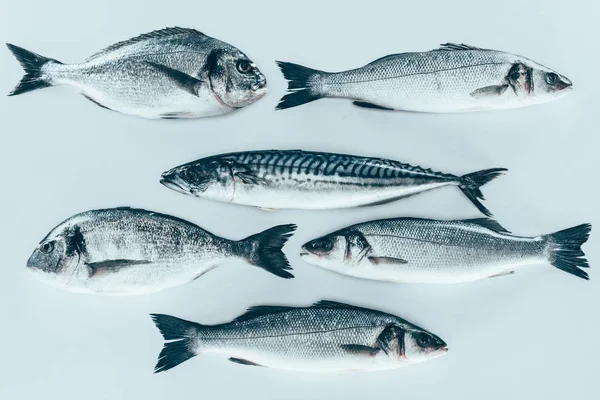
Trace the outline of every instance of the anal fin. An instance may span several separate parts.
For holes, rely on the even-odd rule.
[[[84,97],[95,104],[102,108],[113,111],[113,110],[94,99],[84,93],[82,93],[83,97]]]
[[[394,109],[390,108],[389,108],[377,105],[372,103],[360,101],[353,101],[353,105],[364,108],[369,108],[373,109],[386,110],[390,111]]]
[[[261,365],[245,359],[235,358],[236,357],[231,357],[230,356],[229,361],[240,364],[244,365],[253,366],[257,366],[262,367],[262,365]]]

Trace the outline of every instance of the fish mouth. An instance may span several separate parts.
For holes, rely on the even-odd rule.
[[[303,256],[307,256],[311,253],[305,251],[303,251],[301,252],[300,253],[301,258]]]
[[[182,186],[172,179],[163,175],[160,180],[160,183],[166,187],[177,192],[185,194],[188,194],[188,191]]]
[[[265,77],[261,77],[251,88],[252,91],[258,91],[264,88],[265,94],[267,90],[266,87],[267,82]]]

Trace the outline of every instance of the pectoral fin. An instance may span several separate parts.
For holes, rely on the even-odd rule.
[[[262,365],[258,364],[248,360],[237,358],[231,357],[230,356],[229,361],[240,364],[244,365],[253,366],[257,366],[262,367]]]
[[[355,101],[354,100],[353,105],[364,108],[369,108],[383,110],[394,110],[391,108],[389,108],[381,106],[371,103],[360,101]]]
[[[154,68],[161,73],[168,77],[181,88],[198,97],[199,89],[203,84],[203,81],[187,74],[164,65],[152,62],[145,62]]]
[[[244,171],[235,171],[234,174],[237,177],[244,183],[247,184],[260,184],[266,182],[261,178],[257,176],[253,173],[249,171],[248,172]]]
[[[341,345],[340,347],[349,353],[357,355],[363,355],[373,357],[378,354],[382,349],[373,347],[356,344],[351,344],[347,345]]]
[[[393,265],[402,264],[407,264],[408,262],[409,261],[400,258],[388,257],[383,257],[369,256],[368,258],[371,263],[375,265],[384,264],[389,264]]]
[[[86,265],[89,271],[89,276],[92,277],[100,274],[113,273],[117,272],[121,269],[126,267],[145,264],[149,264],[152,262],[145,260],[138,260],[119,259],[115,260],[105,260],[96,262],[86,263]]]
[[[494,85],[480,88],[469,94],[473,97],[480,98],[498,96],[502,95],[508,88],[510,86],[506,84],[507,85]]]

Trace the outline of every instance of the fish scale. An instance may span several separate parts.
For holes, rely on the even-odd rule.
[[[228,323],[210,326],[202,325],[163,315],[151,315],[167,342],[160,355],[155,371],[159,372],[169,369],[198,354],[211,352],[229,356],[231,360],[239,363],[285,369],[325,372],[354,369],[377,370],[395,368],[408,364],[421,361],[443,354],[447,351],[446,343],[438,337],[396,316],[372,310],[329,301],[321,301],[310,307],[259,306],[251,308],[247,313]],[[415,335],[426,336],[429,340],[428,344],[415,346]]]
[[[479,48],[467,45],[448,43],[433,51],[392,54],[374,61],[362,67],[340,72],[325,72],[286,62],[277,62],[288,82],[288,92],[281,100],[276,109],[285,109],[327,97],[347,98],[356,100],[354,104],[361,107],[422,112],[454,112],[513,108],[542,103],[556,99],[568,92],[572,85],[569,79],[525,57],[500,51]]]
[[[202,159],[176,167],[162,174],[161,181],[164,185],[179,192],[205,198],[272,209],[288,208],[317,209],[345,208],[385,203],[442,186],[458,186],[477,207],[487,215],[491,214],[478,200],[483,198],[479,187],[503,173],[506,169],[499,168],[480,171],[461,176],[436,171],[391,160],[369,157],[297,150],[265,150],[223,154]]]
[[[590,267],[580,246],[588,239],[591,225],[585,224],[550,234],[531,237],[513,236],[495,221],[484,218],[460,221],[443,221],[412,218],[398,218],[366,222],[351,226],[313,240],[303,246],[302,258],[310,263],[345,274],[362,278],[398,282],[429,283],[444,284],[466,282],[508,274],[527,265],[548,263],[559,269],[584,279],[589,279],[588,274],[582,268]]]

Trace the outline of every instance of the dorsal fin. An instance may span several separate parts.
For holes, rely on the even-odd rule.
[[[441,44],[439,49],[436,50],[446,51],[465,50],[484,50],[480,48],[462,43],[444,43],[446,44]]]
[[[194,29],[190,28],[172,27],[162,29],[153,31],[148,33],[142,34],[133,38],[122,41],[109,46],[94,54],[87,58],[88,61],[99,56],[107,52],[115,50],[128,45],[151,39],[160,38],[183,34],[191,34],[195,35],[206,36],[205,34]]]
[[[327,300],[322,300],[315,303],[310,307],[313,308],[323,308],[340,309],[359,308],[354,306],[339,302]]]
[[[396,57],[397,56],[401,54],[399,53],[395,53],[393,54],[387,55],[377,59],[367,64],[368,65],[378,62],[383,61],[387,59]]]
[[[512,233],[503,227],[495,220],[487,218],[477,218],[475,219],[470,219],[462,220],[462,222],[476,224],[494,231],[500,233]]]
[[[268,305],[254,306],[250,307],[246,312],[233,320],[233,322],[239,322],[244,321],[261,316],[278,313],[300,308],[318,308],[341,309],[353,309],[360,308],[339,302],[325,300],[321,300],[308,307],[273,306]]]
[[[232,322],[239,322],[248,320],[259,316],[272,314],[291,310],[297,307],[279,306],[252,306],[243,314],[233,320]]]

